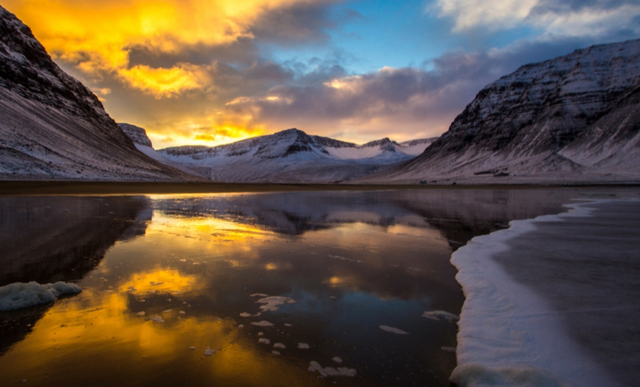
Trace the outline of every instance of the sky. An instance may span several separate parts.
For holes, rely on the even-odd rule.
[[[219,145],[295,127],[308,133],[359,143],[387,137],[399,141],[437,136],[446,131],[453,120],[484,86],[525,64],[543,61],[587,46],[640,38],[640,3],[636,0],[349,0],[33,0],[0,0],[0,4],[27,24],[59,66],[89,87],[100,99],[113,119],[145,128],[156,149],[185,145]]]

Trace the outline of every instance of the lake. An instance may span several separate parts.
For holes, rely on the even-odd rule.
[[[575,199],[622,196],[625,188],[491,188],[235,193],[0,196],[0,286],[18,282],[36,281],[43,284],[63,281],[78,284],[84,291],[49,304],[0,313],[0,379],[4,384],[120,386],[147,385],[302,386],[336,384],[350,386],[449,386],[448,378],[456,364],[456,316],[465,300],[450,261],[451,253],[474,237],[507,227],[510,221],[566,211],[561,205]]]

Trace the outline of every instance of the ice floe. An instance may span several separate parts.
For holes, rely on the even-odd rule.
[[[286,349],[286,346],[284,344],[280,343],[276,343],[272,346],[275,348],[282,349]]]
[[[278,351],[273,350],[272,353],[272,354],[278,356],[282,354]]]
[[[405,335],[409,333],[397,328],[384,325],[380,325],[379,328],[384,331],[396,334],[400,334]]]
[[[349,368],[343,367],[338,367],[337,369],[332,367],[322,367],[319,363],[315,361],[311,361],[308,369],[311,373],[316,371],[320,373],[323,377],[330,376],[334,376],[355,377],[357,374],[357,370]]]
[[[308,349],[310,348],[309,344],[305,343],[298,343],[298,347],[296,348],[301,349]]]
[[[190,350],[194,350],[197,348],[194,346],[189,347]]]
[[[250,297],[268,297],[268,294],[260,293],[253,293],[255,294],[251,294]]]
[[[341,364],[344,361],[341,358],[336,356],[337,357],[333,357],[332,360],[337,363]]]
[[[268,297],[262,298],[256,301],[256,303],[261,303],[260,309],[264,312],[273,311],[277,311],[280,305],[287,303],[292,304],[296,303],[296,301],[290,298],[282,296],[272,296]]]
[[[257,317],[261,315],[261,313],[252,314],[245,312],[241,313],[240,312],[240,317]]]
[[[210,356],[214,354],[215,354],[216,351],[215,350],[210,348],[211,347],[207,347],[204,352],[204,355],[206,356]]]
[[[79,293],[83,290],[77,285],[63,282],[58,282],[51,284],[41,284],[33,281],[28,283],[14,283],[0,287],[0,311],[6,311],[20,309],[54,301],[61,295],[66,294],[74,294]]]
[[[261,338],[257,341],[260,343],[268,345],[270,344],[270,340],[266,338]]]
[[[444,319],[450,321],[458,320],[459,318],[458,316],[452,313],[447,312],[445,311],[437,310],[435,311],[426,311],[422,314],[422,318],[423,317],[434,320],[440,320]]]
[[[150,317],[150,320],[155,322],[158,323],[164,323],[164,321],[161,316],[158,315]]]
[[[146,313],[143,311],[139,312],[138,311],[137,316],[145,316]]]
[[[293,325],[288,323],[284,323],[284,326],[289,327],[293,327]]]
[[[271,327],[275,325],[270,322],[265,320],[263,320],[259,322],[252,322],[251,324],[255,326],[264,327]]]

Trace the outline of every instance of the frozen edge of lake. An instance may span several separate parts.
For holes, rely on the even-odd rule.
[[[457,355],[458,364],[451,376],[451,381],[460,386],[612,386],[618,385],[608,377],[605,372],[586,355],[582,349],[567,336],[555,311],[546,302],[529,288],[513,280],[492,257],[509,250],[508,241],[535,230],[537,222],[559,222],[568,217],[590,217],[595,209],[586,206],[615,201],[604,200],[575,204],[566,204],[571,210],[565,213],[541,216],[534,219],[512,221],[509,228],[486,235],[473,238],[467,245],[457,250],[452,256],[452,263],[458,270],[456,278],[463,288],[465,299],[459,323]]]

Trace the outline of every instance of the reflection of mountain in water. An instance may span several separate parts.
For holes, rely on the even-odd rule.
[[[295,192],[229,196],[168,199],[155,202],[155,208],[170,216],[205,217],[212,216],[246,224],[256,225],[282,234],[301,235],[308,231],[337,227],[341,224],[361,222],[386,228],[393,225],[405,225],[415,227],[434,227],[440,230],[454,249],[467,243],[473,236],[485,234],[508,225],[511,220],[528,218],[562,211],[561,205],[581,195],[575,188],[550,188],[546,189],[444,189],[350,192]]]
[[[0,286],[15,282],[35,281],[42,283],[78,280],[97,266],[107,250],[119,239],[144,234],[145,220],[150,219],[150,213],[144,211],[148,202],[143,198],[110,197],[104,198],[80,197],[53,197],[18,197],[0,198],[0,245],[4,247],[0,258]],[[0,356],[15,343],[24,339],[38,320],[44,315],[50,305],[41,305],[33,308],[9,312],[1,312],[0,335]]]
[[[42,283],[77,280],[96,266],[108,248],[114,244],[128,229],[135,228],[129,234],[144,233],[140,226],[145,220],[135,221],[146,205],[146,200],[141,198],[115,197],[96,198],[88,197],[10,197],[0,199],[0,243],[3,247],[3,253],[0,257],[0,286],[9,283],[35,281]]]

